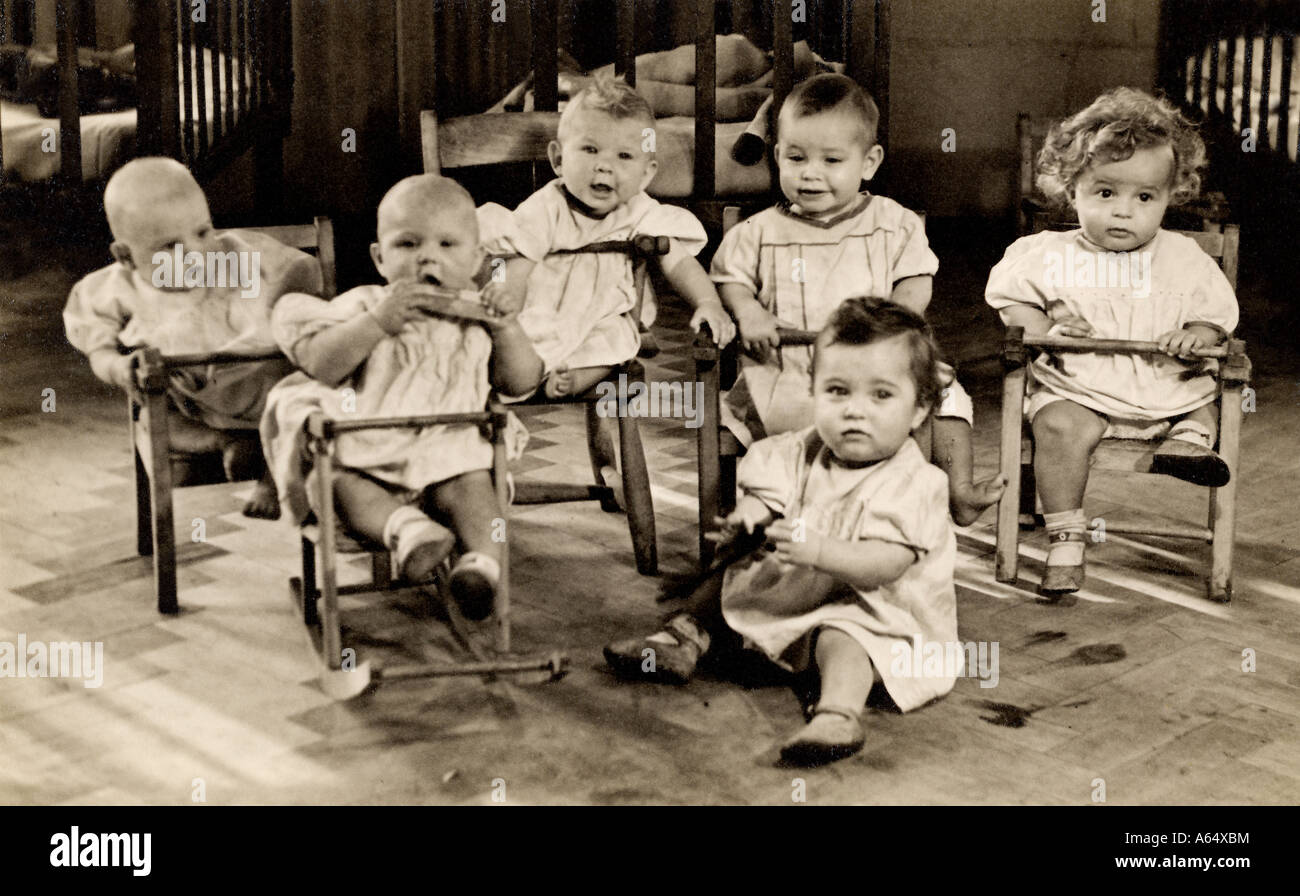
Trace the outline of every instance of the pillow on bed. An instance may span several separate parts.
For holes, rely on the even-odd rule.
[[[114,111],[135,106],[137,100],[134,70],[134,46],[129,43],[112,51],[101,51],[88,48],[78,48],[78,84],[79,114]],[[15,98],[20,102],[34,103],[43,117],[58,118],[58,61],[56,51],[51,47],[34,47],[27,50],[16,66]]]

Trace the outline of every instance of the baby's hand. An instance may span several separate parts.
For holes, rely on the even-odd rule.
[[[1193,359],[1192,352],[1198,349],[1207,347],[1207,341],[1197,334],[1187,329],[1178,329],[1169,331],[1158,338],[1157,343],[1159,350],[1171,356]]]
[[[1054,319],[1052,325],[1047,331],[1048,335],[1057,335],[1075,338],[1086,338],[1092,335],[1093,331],[1092,325],[1085,319],[1076,315],[1064,315]]]
[[[737,330],[732,320],[720,303],[707,303],[697,308],[690,322],[691,328],[698,333],[702,325],[707,324],[715,342],[720,347],[726,346],[735,336]]]
[[[486,309],[487,314],[483,321],[484,325],[488,328],[490,334],[494,337],[509,325],[517,324],[518,310],[501,313],[489,305]]]
[[[730,513],[726,518],[714,517],[713,524],[718,531],[706,533],[706,540],[724,544],[734,541],[742,534],[751,534],[763,523],[763,519],[756,519],[746,515],[743,508],[738,508]]]
[[[506,281],[490,281],[483,289],[481,293],[485,304],[494,315],[503,318],[516,314],[522,309],[525,301],[526,283],[521,280],[517,285],[511,284]]]
[[[115,359],[109,369],[110,382],[126,391],[130,396],[138,401],[141,397],[139,385],[136,379],[136,372],[141,357],[138,351]]]
[[[778,327],[787,325],[765,309],[755,307],[741,315],[737,321],[742,345],[746,351],[760,360],[765,359],[770,351],[779,347]]]
[[[823,536],[811,530],[800,522],[781,519],[774,522],[767,530],[768,541],[774,545],[776,557],[781,561],[805,567],[814,567],[819,558]]]
[[[388,336],[396,336],[405,324],[425,316],[429,310],[427,300],[416,288],[419,284],[413,279],[404,279],[388,284],[385,288],[386,297],[369,313]]]

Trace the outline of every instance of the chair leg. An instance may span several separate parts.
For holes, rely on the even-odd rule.
[[[149,498],[151,509],[151,538],[153,543],[155,586],[158,612],[172,616],[179,612],[172,496],[172,474],[166,414],[167,397],[164,391],[148,393],[145,397],[145,411],[150,443]]]
[[[317,586],[315,554],[315,545],[305,537],[301,537],[302,575],[302,609],[304,625],[311,627],[319,624],[320,620],[317,603],[320,593]]]
[[[1018,573],[1018,550],[1021,479],[1022,423],[1026,370],[1023,365],[1007,370],[1004,380],[1000,441],[1000,468],[1007,485],[998,505],[996,546],[996,581],[1014,584]]]
[[[615,464],[615,449],[604,420],[597,411],[596,403],[588,403],[584,405],[587,447],[594,481],[599,487],[605,485],[601,468]],[[600,503],[603,511],[611,513],[621,512],[618,503],[611,497],[602,497]]]
[[[316,457],[316,471],[318,482],[318,514],[320,526],[320,558],[322,602],[322,648],[327,669],[336,672],[343,669],[340,614],[338,600],[336,560],[336,523],[332,483],[333,479],[332,460],[328,451],[320,451]]]
[[[509,654],[511,649],[511,603],[509,557],[510,536],[508,519],[510,507],[508,483],[508,461],[503,435],[498,431],[494,441],[494,486],[500,510],[506,520],[506,539],[502,546],[500,561],[500,574],[494,608],[494,617],[496,621],[496,639],[498,652],[503,655]]]
[[[618,418],[620,456],[622,465],[622,478],[630,531],[638,570],[643,575],[657,575],[657,556],[656,528],[650,483],[637,419],[629,415],[623,415]]]
[[[1229,468],[1231,478],[1225,486],[1210,491],[1210,516],[1212,532],[1212,553],[1211,575],[1207,585],[1207,597],[1212,601],[1229,602],[1232,595],[1232,570],[1235,535],[1235,500],[1239,474],[1239,445],[1242,416],[1241,390],[1225,388],[1220,399],[1220,416],[1219,453]]]
[[[143,557],[153,555],[153,542],[151,526],[152,514],[151,508],[149,476],[139,452],[133,448],[135,475],[137,537],[137,554]]]
[[[711,564],[715,551],[714,543],[704,537],[712,527],[714,518],[722,515],[719,497],[720,485],[720,475],[719,462],[716,454],[709,459],[702,448],[699,460],[698,505],[698,549],[699,567],[702,572]]]
[[[714,558],[715,544],[704,537],[712,528],[714,518],[721,515],[721,490],[720,386],[717,349],[711,348],[698,349],[695,365],[696,380],[703,384],[703,403],[700,426],[697,431],[698,515],[698,545],[699,567],[701,571],[706,570]]]
[[[1211,489],[1209,498],[1212,535],[1211,551],[1212,557],[1210,578],[1207,583],[1207,596],[1210,600],[1227,603],[1232,599],[1232,569],[1235,532],[1235,510],[1232,506],[1235,501],[1235,490],[1231,484],[1219,489]]]
[[[738,457],[734,455],[727,455],[720,458],[719,467],[719,515],[724,516],[732,512],[736,506]]]

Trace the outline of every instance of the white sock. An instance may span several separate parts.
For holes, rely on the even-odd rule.
[[[1209,428],[1198,421],[1184,420],[1175,425],[1170,431],[1169,438],[1184,441],[1207,448],[1212,448],[1213,440]]]
[[[383,544],[393,555],[397,570],[401,570],[413,550],[421,545],[446,539],[450,534],[448,530],[414,507],[405,505],[393,511],[386,521],[383,534]]]
[[[499,582],[501,569],[499,560],[485,553],[474,551],[464,553],[456,564],[456,569],[467,567],[476,567],[494,586]]]
[[[1082,563],[1085,545],[1083,541],[1058,541],[1053,537],[1066,533],[1084,533],[1087,521],[1082,507],[1071,510],[1044,514],[1049,543],[1049,548],[1046,563],[1050,566],[1074,566]]]

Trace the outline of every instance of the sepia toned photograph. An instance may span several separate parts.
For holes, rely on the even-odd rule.
[[[0,0],[0,805],[15,807],[310,806],[1294,806],[1300,803],[1300,184],[1300,2],[1183,0]],[[1116,835],[1102,865],[1248,869],[1250,830],[1227,824]],[[84,817],[57,826],[37,865],[150,869],[149,846]]]

